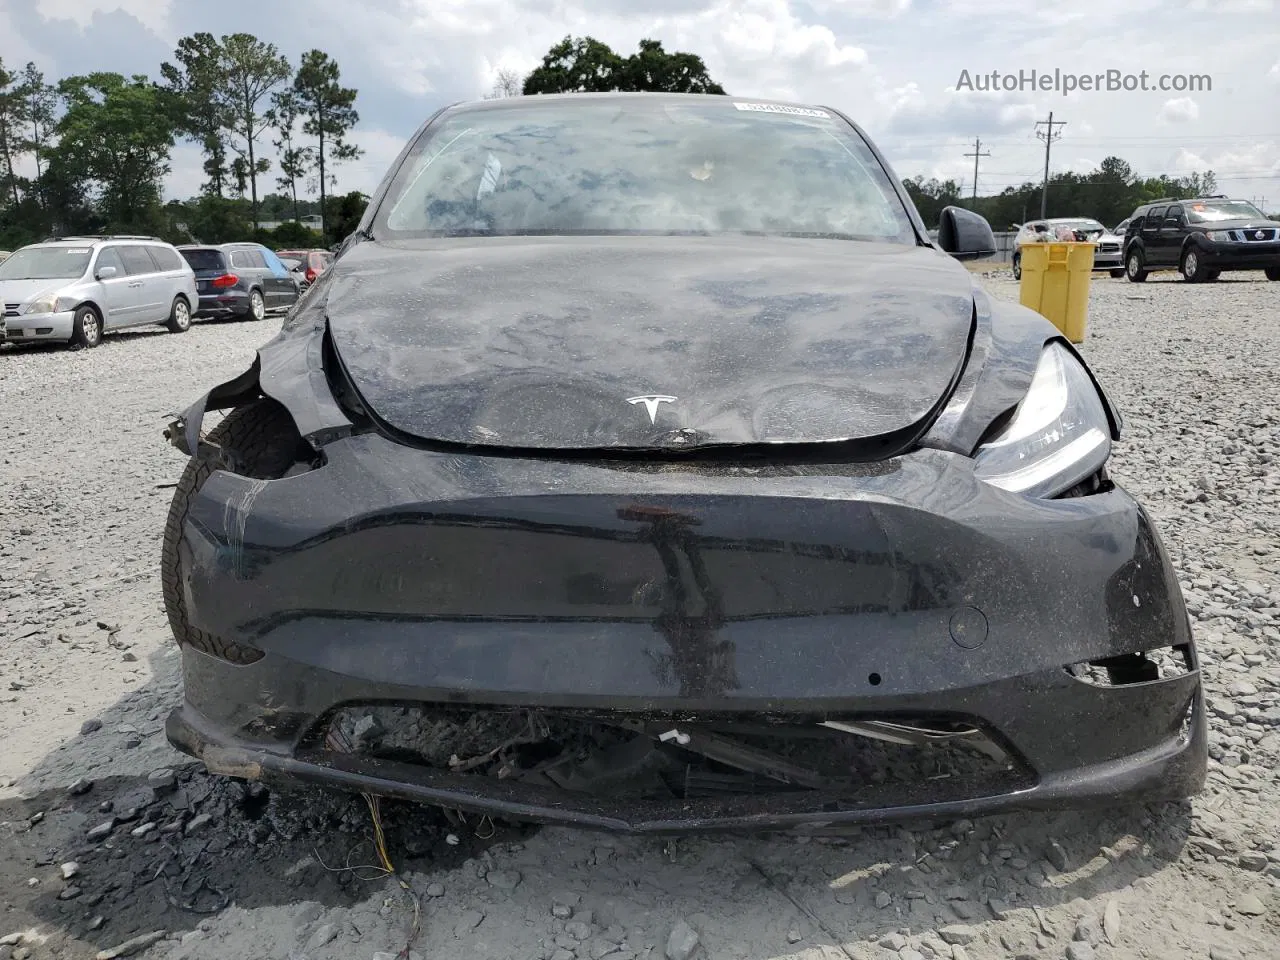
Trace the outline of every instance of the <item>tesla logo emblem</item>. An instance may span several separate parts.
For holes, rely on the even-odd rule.
[[[651,424],[656,424],[656,417],[660,403],[674,403],[678,398],[672,396],[660,395],[643,395],[626,399],[632,405],[643,403],[650,417]]]

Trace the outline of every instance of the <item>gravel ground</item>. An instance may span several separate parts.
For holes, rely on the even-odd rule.
[[[0,708],[0,960],[135,955],[151,960],[394,958],[410,939],[416,902],[422,919],[412,956],[532,960],[792,958],[802,960],[1058,958],[1262,958],[1280,956],[1280,790],[1280,464],[1279,286],[1249,274],[1198,287],[1158,277],[1141,286],[1103,278],[1093,284],[1088,357],[1127,417],[1126,437],[1114,456],[1114,475],[1149,504],[1175,559],[1197,624],[1212,712],[1211,779],[1195,802],[1107,812],[1020,816],[863,830],[840,838],[757,837],[641,840],[559,830],[497,830],[487,822],[451,825],[434,811],[388,803],[383,809],[391,855],[408,889],[373,868],[368,812],[357,799],[302,791],[280,794],[210,778],[166,747],[160,726],[178,696],[176,663],[160,604],[156,566],[163,515],[183,459],[160,440],[165,416],[222,377],[239,372],[279,322],[200,324],[184,337],[150,332],[111,337],[93,352],[0,347]],[[983,279],[999,298],[1017,299],[1007,272]]]

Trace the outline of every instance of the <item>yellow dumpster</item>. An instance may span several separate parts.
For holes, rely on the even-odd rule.
[[[1086,334],[1089,287],[1092,272],[1095,244],[1088,242],[1026,243],[1020,247],[1021,265],[1020,302],[1050,320],[1072,343],[1083,343]]]

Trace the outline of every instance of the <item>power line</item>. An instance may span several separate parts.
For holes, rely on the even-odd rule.
[[[972,196],[976,201],[977,195],[977,189],[979,162],[979,157],[988,157],[991,155],[989,151],[985,152],[981,152],[981,142],[980,138],[975,138],[974,152],[963,154],[967,157],[971,155],[974,159],[974,175],[972,191]]]
[[[1049,178],[1050,150],[1052,142],[1061,137],[1061,132],[1055,134],[1054,129],[1055,124],[1051,110],[1047,121],[1042,121],[1035,124],[1036,136],[1045,142],[1045,154],[1044,177],[1042,190],[1041,213],[1041,220],[1047,216],[1047,195]],[[1058,122],[1058,127],[1065,126],[1066,122]],[[1048,128],[1043,132],[1039,129],[1043,126]]]

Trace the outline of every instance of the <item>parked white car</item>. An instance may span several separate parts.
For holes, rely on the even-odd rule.
[[[175,333],[188,331],[198,297],[194,272],[173,246],[156,238],[131,236],[55,238],[18,249],[0,264],[0,342],[68,342],[85,347],[98,346],[105,331],[162,323]]]
[[[1053,218],[1031,221],[1022,225],[1015,239],[1015,248],[1012,259],[1012,267],[1015,279],[1021,279],[1021,247],[1027,243],[1044,242],[1067,239],[1095,242],[1093,271],[1106,270],[1114,277],[1123,277],[1123,237],[1112,233],[1099,221],[1087,218]]]

